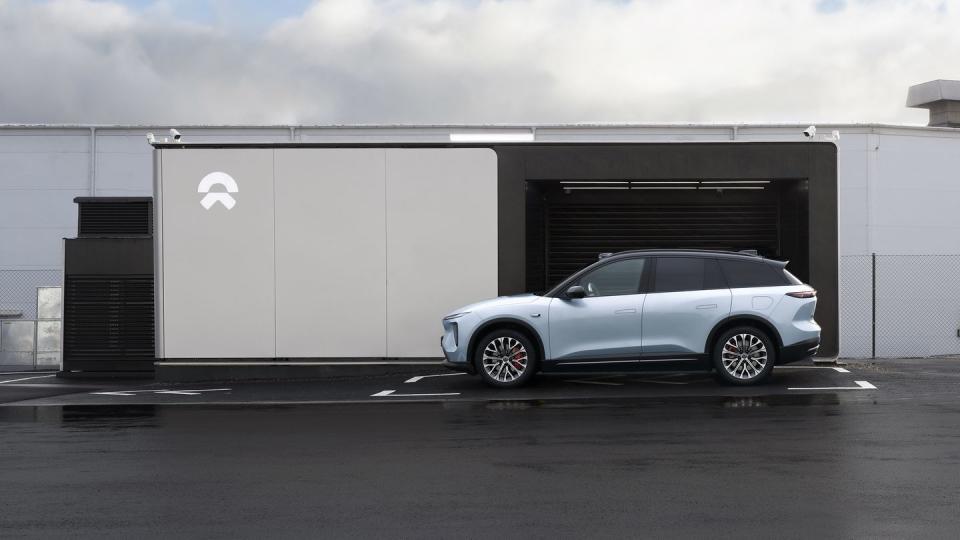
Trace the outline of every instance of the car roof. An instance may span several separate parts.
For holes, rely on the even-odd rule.
[[[765,258],[753,251],[747,251],[743,252],[735,251],[711,250],[685,249],[644,249],[642,250],[632,250],[617,252],[601,258],[602,261],[607,261],[612,259],[627,258],[638,255],[657,256],[659,255],[705,257],[739,259],[766,262],[770,264],[781,265],[785,265],[787,262]]]
[[[788,262],[765,258],[753,251],[741,252],[717,250],[677,249],[662,249],[653,249],[631,250],[607,254],[602,254],[598,260],[570,275],[548,291],[545,296],[554,296],[565,287],[567,283],[600,265],[613,261],[634,258],[642,256],[686,256],[693,257],[744,260],[764,263],[784,268]]]

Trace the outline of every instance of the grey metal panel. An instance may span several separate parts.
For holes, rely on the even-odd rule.
[[[62,316],[62,287],[38,287],[37,292],[37,319],[60,319]]]
[[[276,230],[277,357],[386,357],[386,263],[384,149],[277,149],[276,154]]]
[[[47,320],[43,321],[37,321],[36,344],[36,349],[38,353],[44,353],[59,352],[61,349],[60,339],[61,331],[61,321],[57,320]]]
[[[484,148],[454,149],[386,149],[387,237],[387,353],[390,357],[432,357],[440,355],[441,317],[453,309],[497,294],[498,258],[497,229],[497,156],[492,150]]]
[[[165,358],[275,357],[274,252],[274,204],[273,149],[217,150],[168,150],[162,152],[162,174],[159,194],[162,199],[163,352]],[[199,182],[212,172],[223,172],[234,179],[240,189],[233,196],[236,202],[232,210],[217,202],[207,210],[200,204],[204,194],[198,193]],[[225,192],[224,186],[217,185],[210,192]]]
[[[34,364],[35,346],[35,321],[2,321],[0,325],[0,361],[0,365],[18,365],[25,366]]]

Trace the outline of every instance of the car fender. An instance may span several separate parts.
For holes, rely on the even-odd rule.
[[[468,355],[472,355],[472,353],[477,344],[477,340],[491,328],[501,324],[513,324],[524,328],[535,340],[535,345],[538,349],[541,361],[545,360],[548,356],[548,352],[545,346],[545,341],[541,331],[527,321],[517,316],[505,315],[499,315],[484,321],[478,325],[472,334],[469,343]]]
[[[772,321],[764,317],[755,314],[743,313],[737,314],[732,314],[718,322],[714,326],[708,334],[704,346],[704,350],[705,354],[711,354],[710,347],[719,332],[719,329],[733,322],[754,323],[758,323],[762,329],[768,330],[775,341],[778,349],[783,347],[782,339],[776,326]]]

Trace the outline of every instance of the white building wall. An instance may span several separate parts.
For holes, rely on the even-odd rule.
[[[841,330],[841,353],[848,356],[868,354],[869,328],[862,322],[870,306],[869,255],[960,255],[960,130],[953,129],[864,125],[820,125],[820,135],[839,128],[838,170]],[[0,126],[0,292],[54,284],[62,267],[62,238],[76,235],[76,205],[71,201],[78,196],[148,196],[152,194],[152,156],[144,135],[149,131],[163,137],[165,127]],[[581,125],[577,126],[497,126],[481,127],[435,126],[356,126],[190,127],[180,128],[185,140],[197,142],[282,142],[331,143],[448,142],[450,132],[534,133],[537,142],[709,142],[732,141],[802,141],[802,125]],[[930,297],[916,308],[925,319],[936,318],[942,326],[937,335],[960,324],[960,313],[950,306],[960,305],[960,285],[931,290],[928,295],[946,294],[946,303],[932,315]],[[922,276],[908,271],[894,286],[909,291]],[[947,340],[929,353],[960,352],[960,344]],[[917,351],[923,348],[918,339],[901,334],[893,338],[915,343]],[[953,270],[949,260],[940,258],[940,273]],[[0,297],[0,309],[9,308]]]

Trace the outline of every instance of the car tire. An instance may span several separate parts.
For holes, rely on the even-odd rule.
[[[767,333],[753,326],[739,326],[724,331],[719,335],[712,348],[712,359],[717,376],[723,382],[734,385],[749,385],[762,383],[771,375],[776,361],[776,345]]]
[[[526,334],[510,329],[504,329],[491,331],[477,341],[473,356],[476,369],[486,384],[499,388],[514,388],[522,386],[530,381],[538,369],[539,357],[531,339]]]

